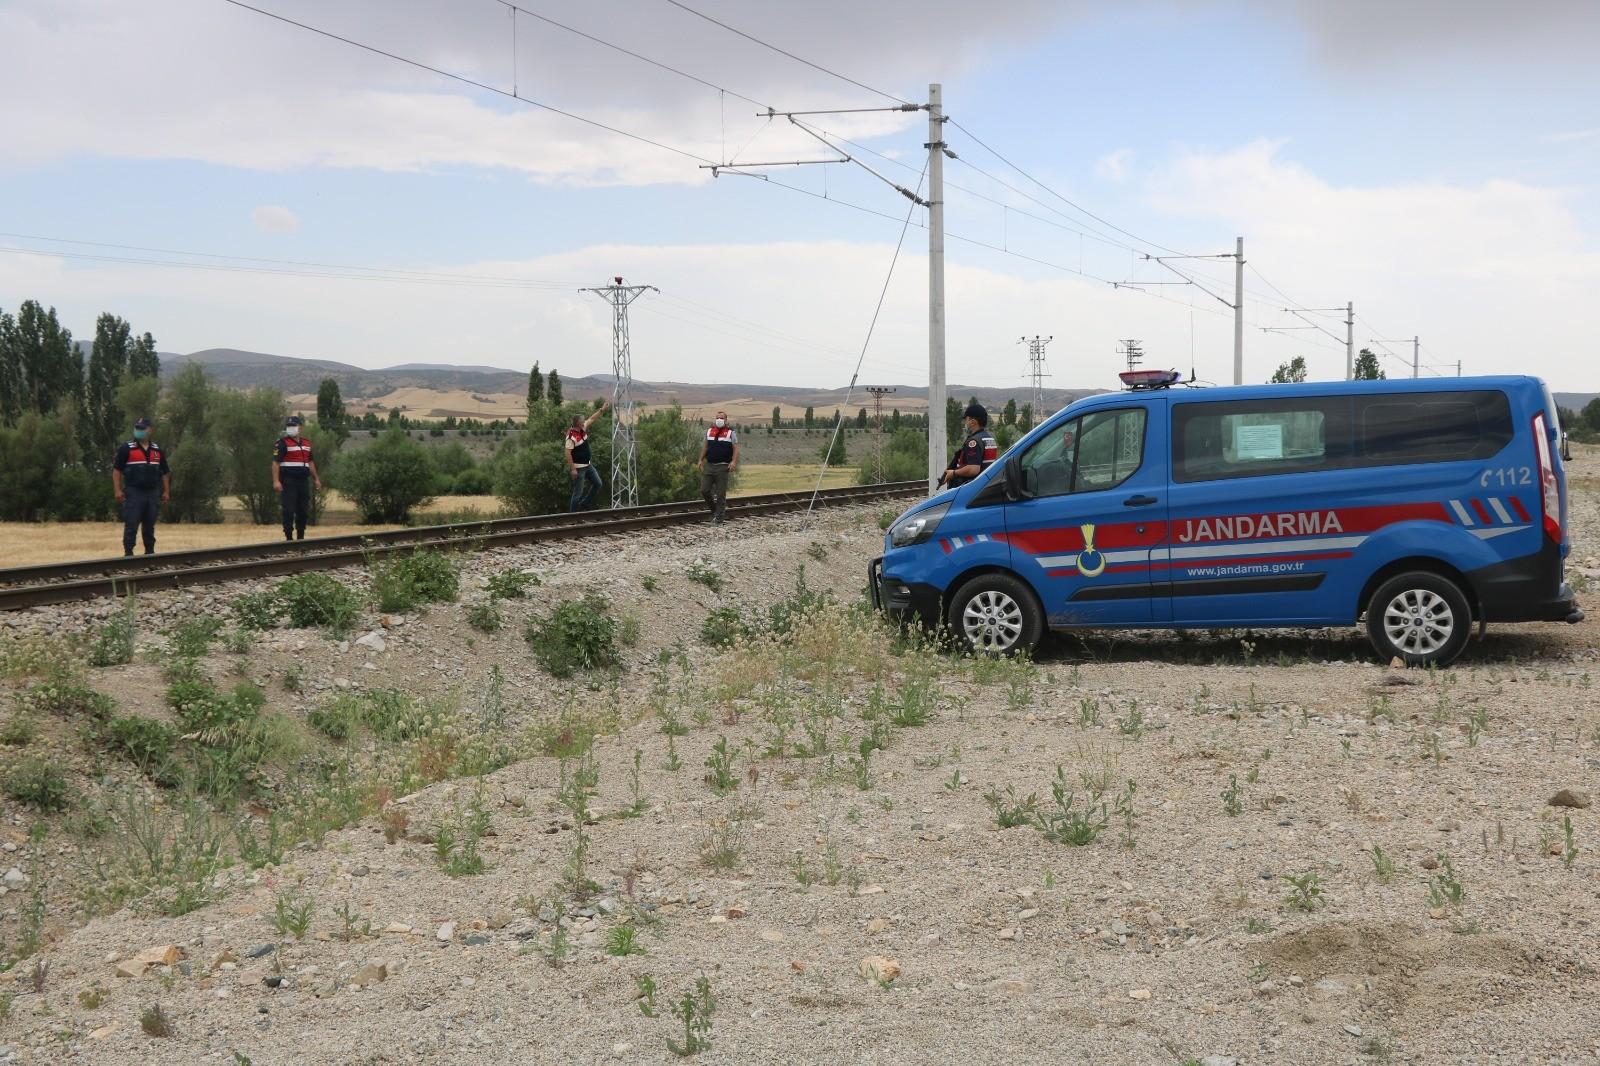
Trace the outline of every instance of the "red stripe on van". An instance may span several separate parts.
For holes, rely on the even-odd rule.
[[[1531,517],[1518,498],[1514,496],[1509,498],[1513,508],[1517,514],[1520,520],[1526,522],[1531,521]]]
[[[1490,515],[1482,503],[1478,499],[1474,498],[1469,501],[1474,511],[1480,520],[1486,525],[1493,524],[1494,520]]]

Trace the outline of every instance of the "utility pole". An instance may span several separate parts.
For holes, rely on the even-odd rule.
[[[1420,349],[1419,338],[1414,335],[1413,342],[1413,379],[1419,378],[1420,361],[1419,357]]]
[[[1023,337],[1018,343],[1028,343],[1029,352],[1031,383],[1031,408],[1034,414],[1034,424],[1038,424],[1044,420],[1045,416],[1043,390],[1043,378],[1049,376],[1044,370],[1044,353],[1046,347],[1054,338],[1035,336],[1031,338]]]
[[[1353,301],[1347,302],[1345,323],[1347,328],[1346,345],[1346,381],[1353,380],[1354,366],[1354,353],[1353,330],[1354,324]]]
[[[1142,359],[1143,352],[1141,342],[1137,339],[1127,339],[1120,342],[1120,353],[1126,357],[1127,371],[1136,370]]]
[[[1461,360],[1457,360],[1457,372],[1456,376],[1458,377],[1462,376],[1462,364]]]
[[[623,277],[617,275],[609,286],[579,290],[597,293],[612,306],[613,343],[612,444],[611,467],[611,508],[638,505],[637,464],[635,446],[635,410],[631,394],[632,378],[627,307],[646,291],[660,291],[651,285],[623,286]]]
[[[1234,313],[1233,385],[1243,385],[1243,347],[1244,325],[1243,311],[1244,303],[1244,244],[1242,236],[1237,238],[1235,255],[1236,263],[1236,277]]]
[[[929,87],[928,108],[929,125],[928,142],[928,214],[929,324],[928,347],[929,369],[928,400],[928,473],[929,495],[933,494],[946,463],[946,425],[944,237],[943,164],[945,145],[943,139],[942,85],[933,82]]]
[[[895,387],[877,386],[868,386],[866,391],[873,396],[874,414],[873,476],[876,483],[883,483],[886,478],[883,464],[882,445],[883,421],[882,417],[883,397],[897,391]]]

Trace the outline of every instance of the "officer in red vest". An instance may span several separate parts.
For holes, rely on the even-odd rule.
[[[114,458],[112,476],[115,498],[122,505],[124,521],[123,547],[125,556],[132,556],[136,538],[141,530],[145,554],[154,554],[155,537],[154,530],[159,503],[168,503],[170,498],[170,472],[165,452],[150,438],[151,420],[141,417],[134,424],[134,439],[120,446]]]
[[[574,415],[570,426],[564,435],[564,451],[572,483],[572,489],[569,504],[569,512],[576,512],[587,508],[602,484],[599,473],[594,469],[588,438],[588,431],[609,405],[608,399],[586,419],[580,415]]]
[[[304,539],[310,511],[312,489],[320,490],[322,486],[312,454],[312,442],[301,436],[301,420],[296,416],[288,416],[283,437],[278,440],[272,464],[273,489],[281,494],[283,531],[286,540]]]
[[[739,445],[736,431],[730,426],[725,411],[717,411],[712,425],[707,430],[701,455],[697,464],[701,471],[701,486],[702,496],[711,512],[713,523],[720,525],[724,521],[730,473],[737,468]]]
[[[962,446],[957,450],[948,467],[939,480],[941,486],[954,488],[971,481],[998,458],[997,440],[987,430],[988,416],[985,407],[974,402],[964,412],[963,421],[966,434]]]

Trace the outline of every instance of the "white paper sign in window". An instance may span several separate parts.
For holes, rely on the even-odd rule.
[[[1270,460],[1284,458],[1283,439],[1283,427],[1279,424],[1261,425],[1239,425],[1235,427],[1234,441],[1235,461]]]

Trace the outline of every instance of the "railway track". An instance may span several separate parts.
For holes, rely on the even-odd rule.
[[[123,557],[0,569],[0,612],[142,592],[358,565],[370,560],[442,545],[474,550],[651,529],[704,521],[707,513],[701,501],[685,501],[579,514],[535,515],[288,542],[275,542],[145,556]],[[924,493],[925,482],[913,481],[822,490],[816,499],[820,506],[899,498]],[[728,501],[728,517],[734,519],[801,510],[809,506],[810,492],[742,496]]]

